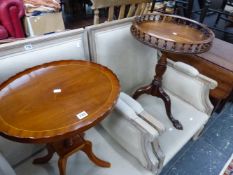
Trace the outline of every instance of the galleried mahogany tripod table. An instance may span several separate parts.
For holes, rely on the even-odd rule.
[[[47,145],[48,154],[44,157],[33,160],[35,164],[47,163],[52,157],[55,152],[59,155],[59,159],[58,163],[60,174],[65,175],[67,158],[72,154],[80,150],[86,153],[90,160],[97,165],[103,167],[111,167],[109,163],[98,158],[92,151],[92,143],[84,138],[84,132],[99,123],[110,112],[117,100],[120,90],[119,81],[112,71],[105,67],[98,64],[86,61],[76,60],[68,60],[64,61],[58,61],[44,64],[26,70],[12,77],[0,85],[0,134],[5,137],[14,141],[26,143],[42,143]]]
[[[183,128],[182,124],[172,116],[171,109],[171,102],[169,97],[162,88],[162,77],[166,70],[167,62],[167,53],[192,54],[197,54],[205,52],[209,50],[212,44],[214,37],[214,33],[208,28],[204,25],[192,20],[174,15],[166,15],[159,13],[149,14],[136,17],[131,27],[131,32],[136,39],[145,44],[156,49],[160,50],[162,53],[155,68],[155,75],[152,83],[145,87],[140,88],[135,92],[133,96],[135,99],[144,93],[159,97],[164,101],[167,115],[170,120],[175,128],[182,130]]]

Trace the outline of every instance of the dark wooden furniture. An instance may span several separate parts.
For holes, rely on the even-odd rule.
[[[103,161],[96,157],[92,151],[92,146],[91,142],[84,139],[84,132],[99,123],[110,112],[117,100],[120,88],[118,79],[109,69],[98,64],[85,61],[60,61],[48,63],[38,66],[32,68],[22,72],[12,77],[0,85],[0,123],[1,135],[14,141],[29,143],[34,143],[47,144],[48,156],[34,160],[34,164],[49,162],[55,152],[59,155],[59,159],[58,164],[61,175],[65,175],[67,158],[72,154],[79,150],[84,151],[87,155],[96,165],[104,167],[110,167],[110,163]]]
[[[225,37],[228,37],[228,35],[231,35],[232,38],[233,34],[233,29],[232,31],[233,25],[233,11],[229,11],[225,10],[226,5],[230,7],[230,6],[233,7],[233,0],[232,2],[227,0],[223,0],[223,2],[221,10],[216,10],[210,9],[210,11],[215,11],[213,12],[217,13],[217,18],[213,27],[214,30],[220,31],[224,33],[224,40],[229,40]],[[221,26],[223,25],[218,25],[220,20],[224,21],[225,23],[225,25]]]
[[[207,52],[202,54],[196,55],[188,55],[172,54],[168,54],[169,59],[171,59],[174,61],[181,61],[191,65],[198,69],[200,73],[201,73],[217,81],[218,83],[218,87],[210,91],[210,97],[216,102],[215,107],[216,111],[220,111],[233,91],[233,57],[232,59],[233,53],[233,44],[228,43],[223,41],[216,38],[217,39],[214,39],[212,48]]]
[[[179,17],[174,15],[152,14],[148,14],[136,18],[131,27],[131,31],[133,35],[136,39],[149,46],[157,49],[162,51],[162,55],[158,61],[155,70],[156,76],[155,74],[154,79],[151,84],[145,87],[140,88],[134,93],[133,97],[136,98],[145,93],[161,98],[165,102],[166,112],[168,117],[173,124],[174,127],[178,129],[183,129],[181,123],[172,116],[171,109],[171,104],[169,96],[166,94],[162,88],[162,77],[166,70],[167,61],[167,57],[168,53],[191,54],[203,53],[210,49],[214,35],[212,31],[205,26],[197,22],[183,17]]]
[[[194,0],[175,0],[175,11],[177,11],[176,14],[181,10],[182,10],[185,17],[190,18],[192,17],[192,11],[194,3]]]

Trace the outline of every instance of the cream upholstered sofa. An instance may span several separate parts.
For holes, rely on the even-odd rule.
[[[163,81],[163,87],[171,99],[171,108],[173,116],[181,122],[184,129],[180,130],[175,129],[166,115],[164,103],[159,98],[148,95],[143,95],[138,98],[137,101],[126,95],[124,96],[127,103],[136,113],[147,121],[157,129],[160,134],[158,138],[154,140],[153,148],[150,152],[156,151],[154,152],[159,161],[159,167],[156,167],[152,160],[145,163],[141,160],[142,164],[153,171],[157,168],[158,173],[184,145],[192,138],[196,139],[203,129],[211,114],[213,107],[209,99],[209,90],[214,88],[217,86],[217,82],[202,75],[195,68],[180,62],[173,62],[169,60],[167,69]],[[150,84],[154,74],[154,67],[157,61],[158,53],[155,49],[146,46],[134,39],[130,32],[130,28],[132,19],[124,19],[124,20],[93,26],[87,28],[88,37],[90,45],[90,54],[93,61],[109,67],[116,73],[121,83],[122,91],[130,95],[138,88]],[[114,118],[109,116],[103,123],[104,128],[112,128],[114,124]],[[130,147],[128,151],[130,152]]]
[[[94,146],[94,150],[98,156],[111,162],[113,167],[109,169],[97,167],[91,164],[87,158],[82,154],[78,153],[72,156],[68,161],[67,174],[106,174],[130,174],[139,175],[141,174],[150,175],[159,173],[164,165],[175,155],[190,138],[198,135],[210,116],[212,107],[208,99],[208,95],[209,89],[217,85],[215,82],[201,75],[193,68],[181,63],[169,62],[169,66],[163,82],[164,86],[172,101],[172,111],[175,117],[180,120],[184,127],[183,131],[175,130],[166,117],[162,101],[154,97],[143,95],[136,101],[129,96],[134,90],[142,85],[150,83],[154,72],[154,65],[157,60],[157,53],[155,50],[145,46],[134,39],[130,34],[129,29],[132,19],[127,19],[99,25],[83,29],[64,32],[36,38],[0,46],[0,83],[16,73],[32,66],[51,61],[65,59],[85,59],[94,61],[107,66],[113,70],[118,76],[123,91],[112,114],[103,121],[100,126],[95,127],[87,132],[87,138],[93,141]],[[57,157],[54,157],[49,164],[43,165],[32,165],[32,159],[44,152],[39,152],[43,147],[43,145],[30,145],[13,142],[0,137],[0,151],[3,156],[0,156],[0,163],[11,164],[3,167],[3,173],[8,175],[16,173],[20,175],[27,174],[39,175],[54,174],[58,174],[57,161]],[[188,92],[191,86],[192,93]]]
[[[82,38],[83,34],[83,30],[78,30],[58,35],[49,36],[49,35],[32,39],[25,40],[4,45],[0,45],[0,83],[1,83],[17,73],[26,69],[33,66],[47,62],[63,59],[83,59],[85,58],[83,42]],[[3,154],[2,161],[4,156],[12,167],[17,167],[20,163],[39,151],[43,148],[43,145],[23,144],[11,141],[1,137],[0,140],[0,152]],[[4,167],[5,171],[9,168]],[[5,173],[10,175],[13,173]],[[69,48],[69,51],[66,50]],[[79,50],[77,46],[79,46]]]
[[[112,166],[111,168],[103,168],[97,167],[90,162],[86,156],[81,153],[76,154],[69,158],[67,170],[67,174],[72,175],[79,173],[84,175],[95,174],[117,175],[117,174],[152,175],[152,172],[143,167],[138,160],[144,157],[143,149],[142,148],[147,144],[143,142],[149,141],[151,142],[158,137],[158,132],[151,126],[138,116],[123,100],[119,99],[117,103],[113,115],[117,115],[118,119],[115,120],[116,123],[113,129],[122,129],[122,133],[118,132],[114,135],[126,133],[125,137],[120,138],[125,140],[124,146],[118,143],[123,140],[114,139],[100,126],[93,128],[87,132],[86,137],[93,142],[93,148],[95,153],[100,157],[111,162]],[[84,30],[81,29],[50,35],[8,44],[0,46],[0,83],[6,80],[11,76],[30,67],[40,64],[57,60],[72,59],[82,59],[89,60],[89,53],[88,46],[84,39]],[[23,175],[27,174],[40,175],[52,175],[58,174],[57,159],[56,155],[49,164],[43,165],[33,165],[32,160],[42,154],[44,154],[43,145],[24,144],[10,141],[2,137],[0,139],[0,174],[3,175]],[[128,152],[126,147],[131,144],[135,145],[134,151],[138,154],[134,155]],[[157,158],[154,163],[158,164]],[[107,131],[111,133],[111,128]],[[128,140],[129,137],[134,139]]]

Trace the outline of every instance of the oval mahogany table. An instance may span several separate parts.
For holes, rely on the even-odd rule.
[[[117,100],[120,90],[119,81],[112,71],[105,67],[98,64],[86,61],[76,60],[70,60],[66,61],[58,61],[44,64],[26,70],[12,77],[0,85],[0,131],[1,135],[14,141],[26,143],[43,143],[47,144],[48,156],[34,160],[34,163],[45,163],[49,161],[55,152],[59,155],[59,159],[58,163],[60,174],[64,175],[65,173],[67,158],[76,151],[81,150],[85,152],[91,161],[93,161],[96,165],[104,167],[110,167],[110,163],[103,161],[96,157],[92,151],[92,146],[91,142],[84,139],[84,132],[99,123],[110,112]]]

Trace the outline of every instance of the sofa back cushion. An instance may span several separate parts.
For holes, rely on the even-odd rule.
[[[84,31],[83,29],[79,30],[68,31],[50,35],[46,36],[38,37],[33,39],[29,39],[0,46],[0,83],[19,72],[31,67],[48,62],[59,60],[73,59],[82,60],[86,59],[89,60],[88,52],[85,51],[85,44],[83,41],[83,35]],[[1,137],[0,140],[0,150],[9,163],[14,166],[23,160],[29,157],[37,151],[42,148],[42,145],[24,144],[19,143],[11,141]]]
[[[96,62],[104,65],[108,67],[114,71],[120,80],[122,91],[129,93],[133,93],[136,88],[146,84],[150,83],[153,77],[154,73],[154,66],[157,61],[157,51],[154,49],[144,45],[138,41],[131,35],[130,28],[133,18],[125,19],[118,21],[111,22],[89,27],[87,28],[89,36],[90,51],[91,59]]]
[[[115,72],[120,80],[122,91],[131,94],[138,88],[150,84],[153,78],[155,66],[157,62],[157,50],[141,43],[133,37],[130,31],[130,27],[132,23],[133,18],[130,18],[89,27],[87,28],[90,48],[91,59],[96,62],[107,66]],[[204,86],[203,82],[199,80],[200,78],[199,72],[194,68],[182,63],[175,63],[171,64],[168,64],[167,69],[163,77],[163,84],[164,89],[172,93],[195,107],[202,112],[210,113],[206,109],[205,103],[209,103],[208,99],[204,98],[205,94],[200,94]],[[210,93],[207,85],[206,88],[206,93]],[[189,89],[193,89],[191,94]],[[169,58],[167,62],[171,62]]]
[[[0,46],[0,83],[19,72],[31,67],[48,62],[59,60],[74,59],[82,60],[86,59],[89,60],[88,52],[85,51],[86,47],[83,41],[83,37],[84,29],[79,29],[77,30],[63,32],[46,36],[37,37],[32,39],[28,39],[3,45]]]

